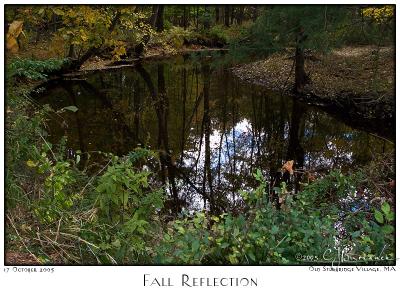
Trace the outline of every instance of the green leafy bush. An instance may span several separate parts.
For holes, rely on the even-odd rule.
[[[26,161],[35,157],[38,153],[31,147],[39,145],[43,140],[39,137],[44,133],[43,126],[47,115],[50,110],[48,106],[38,109],[30,97],[27,88],[21,85],[16,90],[14,85],[9,80],[6,89],[7,105],[5,125],[5,137],[6,179],[5,186],[7,197],[6,199],[7,205],[12,207],[26,197],[26,193],[23,188],[23,183],[25,183],[27,174],[29,179],[31,172],[27,166]]]
[[[181,48],[184,44],[186,42],[191,43],[195,43],[195,41],[200,35],[194,31],[190,30],[185,30],[184,28],[175,26],[170,28],[166,34],[165,38],[166,42],[167,42],[176,48]]]
[[[69,60],[67,59],[60,59],[52,58],[44,60],[39,60],[23,59],[17,58],[12,60],[8,66],[7,72],[10,78],[16,76],[21,77],[25,77],[29,79],[36,80],[43,80],[47,78],[47,72],[58,70]]]
[[[394,244],[393,225],[393,213],[387,203],[382,204],[381,210],[375,212],[376,221],[365,218],[366,212],[347,212],[339,206],[336,198],[332,201],[331,196],[339,198],[354,193],[354,187],[360,180],[360,174],[346,176],[335,170],[328,176],[309,185],[301,193],[294,195],[287,192],[285,184],[277,190],[281,197],[285,199],[285,204],[280,211],[270,202],[266,193],[268,186],[260,172],[254,174],[260,185],[256,190],[241,193],[250,209],[247,213],[236,216],[230,213],[225,213],[219,216],[207,216],[202,212],[186,216],[169,224],[162,240],[157,249],[156,263],[181,264],[278,264],[353,263],[374,263],[377,255],[384,249],[387,253],[387,259],[376,263],[387,264],[393,263]],[[339,238],[339,233],[335,226],[340,220],[348,235]],[[325,256],[325,253],[342,251],[345,258]]]
[[[217,25],[212,27],[207,33],[208,36],[212,39],[223,44],[228,44],[241,40],[248,32],[249,28],[251,24],[252,23],[248,22],[242,25],[233,25],[229,27],[223,26],[225,25]]]
[[[43,193],[38,200],[33,201],[32,205],[32,209],[36,216],[40,219],[42,223],[51,223],[70,214],[70,210],[80,197],[79,192],[75,186],[79,172],[72,168],[69,162],[60,160],[53,162],[47,156],[46,152],[43,152],[40,156],[39,161],[35,163],[31,160],[27,160],[27,165],[32,168],[36,167],[39,174],[41,174],[45,176],[44,180]]]
[[[154,238],[153,234],[160,225],[156,225],[158,218],[157,214],[163,206],[164,192],[162,188],[156,189],[151,189],[148,179],[152,173],[134,168],[133,163],[141,158],[156,155],[146,149],[138,149],[128,157],[120,158],[113,156],[112,163],[107,170],[98,180],[98,184],[96,188],[97,198],[100,211],[103,217],[99,222],[113,225],[114,229],[107,232],[108,239],[103,239],[100,245],[101,249],[114,249],[115,256],[118,261],[132,263],[136,263],[142,259],[148,259],[151,255],[145,252],[148,251],[146,242]]]
[[[286,196],[286,207],[283,211],[276,209],[269,201],[266,192],[267,184],[260,173],[256,173],[256,178],[260,183],[259,187],[251,192],[243,192],[242,195],[250,209],[248,213],[235,216],[230,213],[225,213],[219,216],[206,217],[204,213],[198,213],[192,217],[187,217],[181,221],[175,221],[170,225],[158,250],[157,262],[184,264],[188,263],[195,264],[272,264],[299,263],[296,259],[296,254],[306,252],[310,255],[315,254],[327,247],[335,234],[333,224],[335,216],[321,215],[321,210],[310,210],[300,202],[294,201],[291,196]]]

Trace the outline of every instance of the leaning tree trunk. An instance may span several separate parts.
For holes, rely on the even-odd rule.
[[[295,54],[295,84],[294,88],[295,93],[301,94],[304,90],[304,86],[308,83],[308,78],[304,68],[304,42],[306,38],[306,36],[304,33],[304,28],[300,28],[297,38]]]
[[[102,47],[103,46],[98,46],[100,47],[92,47],[87,50],[85,54],[84,54],[79,58],[72,63],[72,70],[76,70],[80,68],[88,59],[99,52]],[[114,17],[108,30],[109,30],[110,33],[113,32],[115,27],[119,21],[121,16],[121,12],[119,10]]]
[[[98,53],[102,49],[102,45],[95,47],[96,46],[91,47],[82,55],[78,58],[73,58],[74,56],[74,48],[72,44],[71,44],[68,55],[71,59],[71,60],[63,65],[61,69],[53,70],[49,72],[45,73],[49,76],[56,75],[54,76],[60,75],[64,73],[78,70],[86,61],[94,55]],[[119,10],[114,17],[110,26],[108,30],[109,30],[110,34],[114,29],[118,22],[119,22],[121,14]]]

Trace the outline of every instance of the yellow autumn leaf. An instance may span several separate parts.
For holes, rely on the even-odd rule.
[[[82,40],[82,41],[86,42],[88,40],[88,36],[84,33],[80,35],[80,37]]]
[[[390,18],[394,16],[394,6],[390,5],[386,5],[381,8],[374,7],[364,8],[362,11],[363,16],[364,16],[368,17],[372,19],[376,22],[381,23]]]
[[[36,167],[36,162],[35,164],[32,160],[28,160],[26,163],[28,167]]]
[[[6,41],[6,45],[7,49],[14,53],[18,52],[19,48],[17,41],[18,36],[21,34],[23,26],[23,21],[13,21],[10,25],[7,34]]]
[[[113,51],[113,59],[116,60],[120,60],[120,56],[125,55],[126,53],[126,48],[123,46],[117,46]]]

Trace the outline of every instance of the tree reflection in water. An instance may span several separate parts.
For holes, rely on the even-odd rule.
[[[64,134],[68,137],[67,147],[84,152],[101,151],[124,155],[138,146],[145,146],[159,151],[160,163],[152,168],[158,170],[160,184],[164,184],[170,197],[169,208],[175,213],[184,207],[190,210],[200,210],[205,207],[214,213],[229,211],[239,211],[245,206],[240,196],[240,190],[248,190],[256,186],[253,174],[257,168],[261,169],[264,176],[272,182],[285,161],[294,159],[296,170],[325,172],[337,168],[346,169],[367,163],[374,154],[394,149],[393,144],[359,129],[370,130],[368,122],[353,122],[358,129],[354,129],[341,122],[334,113],[329,115],[320,109],[306,105],[296,100],[238,80],[231,75],[228,68],[216,65],[211,59],[201,60],[182,57],[147,63],[135,67],[89,74],[85,81],[65,81],[47,90],[40,99],[41,104],[49,103],[55,110],[73,104],[78,107],[79,112],[63,114],[66,125],[60,125],[58,119],[49,122],[53,142],[58,142]]]

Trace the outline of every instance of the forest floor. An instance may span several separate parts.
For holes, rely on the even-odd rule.
[[[322,98],[334,99],[338,97],[350,97],[371,98],[379,100],[384,98],[393,100],[394,94],[394,63],[395,59],[393,47],[382,47],[365,46],[361,47],[346,47],[334,50],[327,54],[310,53],[306,53],[305,68],[306,72],[309,76],[311,82],[305,89],[305,94],[316,96]],[[234,74],[240,78],[251,83],[259,84],[267,87],[273,90],[291,93],[294,86],[294,52],[272,54],[269,58],[248,64],[238,66],[233,69]]]
[[[6,251],[5,256],[5,263],[8,265],[37,265],[38,261],[32,257],[32,255],[28,253],[12,251]]]

